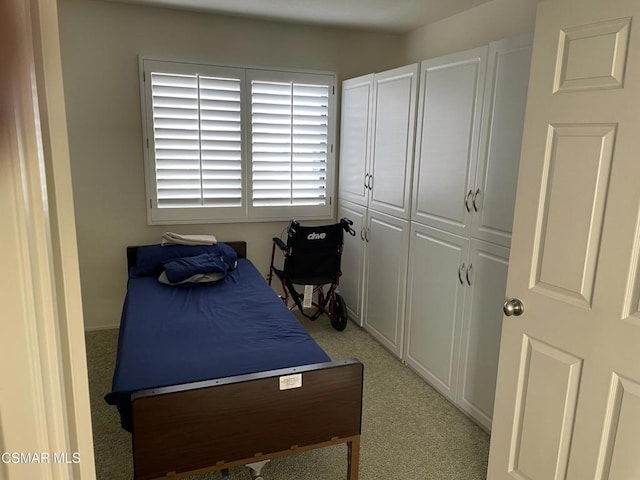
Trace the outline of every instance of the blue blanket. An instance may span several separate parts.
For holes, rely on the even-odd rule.
[[[141,390],[329,361],[329,357],[315,342],[268,285],[254,266],[247,259],[240,259],[236,269],[229,272],[224,279],[208,288],[177,288],[159,283],[155,276],[130,277],[121,322],[116,367],[111,391],[105,398],[108,403],[119,407],[123,428],[131,430],[130,396],[133,392]]]
[[[214,273],[226,275],[227,272],[233,269],[236,265],[229,265],[221,256],[210,253],[204,253],[193,257],[179,258],[164,264],[164,270],[168,279],[172,283],[182,282],[195,275],[200,274],[209,274]]]

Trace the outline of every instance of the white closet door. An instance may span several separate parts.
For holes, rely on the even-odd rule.
[[[472,199],[475,177],[487,54],[488,46],[425,61],[421,65],[420,101],[418,112],[418,135],[414,176],[412,220],[464,236],[470,234]]]
[[[370,185],[371,189],[369,206],[375,210],[405,219],[409,219],[410,211],[411,175],[415,137],[415,126],[419,65],[412,64],[375,75],[375,111],[373,147]]]
[[[451,401],[455,401],[457,381],[459,342],[465,291],[465,275],[469,244],[469,240],[461,237],[412,222],[408,283],[407,310],[407,338],[404,358],[407,363]]]
[[[339,293],[344,298],[350,317],[362,327],[362,312],[364,269],[365,241],[364,232],[365,225],[366,207],[342,200],[338,206],[338,219],[346,217],[353,221],[352,227],[356,232],[356,237],[345,233],[344,240],[344,246],[341,264],[342,275],[340,279]]]
[[[407,257],[409,242],[409,222],[389,215],[369,210],[368,227],[366,233],[365,295],[364,326],[378,341],[398,357],[402,356],[402,344],[406,287]]]
[[[464,279],[467,284],[467,292],[465,296],[465,309],[462,331],[459,384],[457,404],[487,429],[491,430],[503,315],[502,308],[506,289],[509,249],[471,238],[469,260]]]
[[[473,209],[472,236],[508,247],[510,246],[518,170],[522,140],[532,47],[532,37],[528,35],[491,43],[489,49],[487,80],[485,89],[482,128],[476,182],[472,202]]]
[[[365,176],[368,172],[370,132],[372,126],[373,104],[373,73],[344,81],[342,87],[341,129],[339,173],[339,195],[341,199],[352,201],[361,205],[367,205],[369,190],[365,186]]]

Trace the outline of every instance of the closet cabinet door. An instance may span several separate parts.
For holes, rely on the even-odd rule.
[[[402,357],[402,346],[406,284],[409,238],[409,222],[389,215],[369,210],[366,233],[365,286],[364,327],[383,345],[398,357]]]
[[[342,200],[338,206],[338,219],[346,217],[353,221],[352,227],[356,232],[356,237],[345,233],[344,240],[344,247],[341,262],[342,275],[340,279],[339,291],[346,303],[350,318],[362,327],[362,316],[364,269],[365,242],[364,231],[365,225],[366,207]]]
[[[369,171],[369,156],[373,111],[373,83],[374,75],[370,74],[344,81],[342,85],[340,156],[339,169],[339,197],[362,205],[367,205],[369,191],[365,183],[369,177],[365,178]]]
[[[419,65],[415,64],[375,74],[374,104],[375,104],[372,157],[369,184],[371,189],[369,207],[375,210],[408,220],[410,213],[411,174],[415,139],[415,126]]]
[[[485,74],[488,46],[475,49],[422,62],[421,67],[420,100],[418,111],[418,135],[414,173],[412,220],[467,237],[470,232],[473,189],[475,180]]]
[[[462,332],[460,377],[457,402],[460,407],[487,429],[491,429],[503,316],[502,307],[505,295],[509,254],[509,249],[473,239],[471,241],[468,267],[469,271],[469,283],[465,301],[465,311]]]
[[[407,337],[404,360],[411,367],[450,400],[454,403],[456,396],[459,346],[466,281],[465,277],[469,244],[469,240],[449,233],[418,224],[412,222],[409,264],[407,307]]]
[[[517,180],[521,148],[532,48],[532,37],[528,35],[491,43],[489,49],[487,80],[485,90],[480,150],[475,187],[472,202],[473,209],[472,237],[492,242],[506,247],[510,246]]]

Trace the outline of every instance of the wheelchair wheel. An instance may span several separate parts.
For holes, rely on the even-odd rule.
[[[346,303],[343,298],[339,294],[335,294],[334,303],[334,313],[331,319],[331,323],[334,328],[338,331],[342,331],[346,328],[348,319],[348,315]]]

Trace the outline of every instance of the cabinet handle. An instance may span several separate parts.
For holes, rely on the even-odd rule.
[[[458,272],[458,278],[461,285],[464,285],[464,282],[461,275],[461,271],[466,268],[464,263],[459,267]]]
[[[472,270],[472,264],[469,264],[469,266],[466,271],[466,280],[468,285],[471,286],[471,284],[470,280],[469,275]]]
[[[365,177],[364,184],[365,190],[369,188],[369,181],[368,179],[370,175],[367,173],[366,172]]]
[[[364,227],[361,227],[360,236],[362,241],[365,241],[364,234]]]
[[[368,244],[369,240],[368,235],[368,230],[370,229],[366,228],[364,231],[365,240]]]
[[[480,193],[480,189],[479,188],[475,191],[472,202],[475,212],[478,212],[479,210],[476,202],[478,194]]]
[[[371,175],[373,174],[369,175],[369,183],[368,185],[370,190],[374,189],[373,188],[373,175]]]
[[[473,194],[473,190],[469,190],[465,198],[465,205],[467,212],[471,213],[471,208],[469,205],[469,200],[470,198]]]

